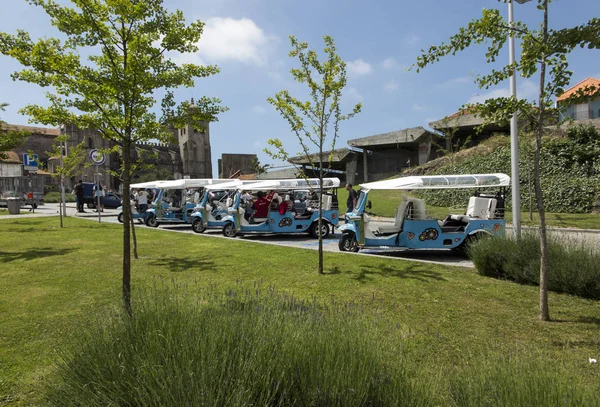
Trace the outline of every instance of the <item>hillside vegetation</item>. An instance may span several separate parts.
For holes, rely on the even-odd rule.
[[[593,125],[575,125],[568,128],[564,136],[547,136],[544,140],[541,159],[541,177],[545,203],[547,212],[564,213],[588,213],[595,209],[600,189],[600,135]],[[460,151],[406,171],[403,176],[415,175],[495,173],[499,172],[510,174],[510,138],[506,136],[495,136],[473,148]],[[533,163],[535,140],[531,135],[523,134],[519,141],[519,165],[522,209],[526,210],[529,206],[530,194],[534,211],[536,204],[533,189]],[[421,194],[430,205],[446,207],[465,204],[472,192],[467,190],[438,190],[431,192],[426,191]],[[506,201],[507,209],[512,210],[510,193]]]

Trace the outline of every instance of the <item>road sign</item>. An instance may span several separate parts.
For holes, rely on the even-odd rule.
[[[30,154],[24,152],[23,157],[23,169],[26,171],[37,171],[39,166],[38,164],[38,160],[39,158],[37,154],[28,155]]]
[[[90,159],[94,164],[99,165],[103,164],[106,160],[105,155],[101,153],[98,149],[92,149],[89,154]]]

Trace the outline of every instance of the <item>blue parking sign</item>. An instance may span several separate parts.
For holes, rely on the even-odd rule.
[[[23,162],[24,170],[33,171],[37,171],[38,169],[38,158],[39,160],[38,154],[33,154],[31,155],[27,153],[23,153]]]

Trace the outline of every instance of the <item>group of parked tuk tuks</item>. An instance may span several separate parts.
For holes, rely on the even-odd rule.
[[[152,228],[164,224],[190,224],[193,232],[202,233],[209,229],[220,229],[225,237],[232,237],[249,234],[308,233],[315,238],[326,237],[337,228],[341,234],[338,247],[342,251],[358,252],[361,248],[442,249],[461,249],[471,241],[483,235],[505,234],[504,206],[506,191],[511,179],[505,174],[412,176],[362,184],[356,204],[352,211],[341,215],[344,222],[340,222],[337,192],[341,181],[337,178],[323,178],[322,183],[316,178],[261,180],[246,181],[226,179],[187,179],[131,184],[132,189],[150,189],[153,196],[150,208],[143,212],[133,209],[132,217]],[[425,202],[413,194],[421,189],[459,189],[474,190],[463,213],[450,214],[442,221],[427,216]],[[393,220],[377,218],[369,214],[372,205],[368,197],[370,190],[401,190],[406,192],[400,200]],[[319,206],[319,190],[323,191],[320,211]]]

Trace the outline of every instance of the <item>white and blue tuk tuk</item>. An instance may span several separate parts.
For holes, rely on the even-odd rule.
[[[158,182],[156,185],[158,192],[154,199],[153,208],[148,210],[145,220],[145,224],[150,227],[157,227],[161,224],[171,224],[192,223],[191,216],[201,197],[205,186],[232,181],[227,179],[178,179],[180,180],[164,181]]]
[[[202,233],[207,229],[221,229],[225,224],[225,219],[228,214],[228,208],[233,205],[233,200],[238,190],[244,185],[249,185],[258,181],[243,181],[235,179],[228,182],[210,185],[208,185],[204,188],[204,192],[198,204],[191,215],[192,221],[192,230],[197,233]]]
[[[504,204],[506,187],[510,184],[510,177],[502,173],[491,174],[423,176],[412,176],[362,184],[362,188],[354,211],[346,214],[346,223],[338,228],[342,234],[339,244],[339,250],[356,252],[361,248],[371,248],[438,249],[462,249],[471,241],[483,235],[501,235],[505,233]],[[466,211],[460,214],[450,214],[443,220],[434,219],[426,215],[425,203],[422,199],[404,196],[398,206],[393,221],[372,218],[365,212],[370,206],[368,195],[370,190],[399,190],[454,189],[475,189],[474,196],[470,197]],[[479,190],[494,187],[500,188],[496,193],[483,194]]]
[[[156,191],[157,184],[167,181],[156,180],[158,181],[143,182],[130,185],[131,190],[136,189],[150,189]],[[131,205],[131,215],[132,219],[144,222],[148,214],[148,211],[144,212],[140,212],[136,207],[133,199],[130,199]],[[118,222],[123,223],[123,208],[124,207],[120,206],[116,209],[119,211],[117,218]],[[148,208],[152,207],[150,200],[148,203]],[[131,192],[129,195],[131,196]]]
[[[246,196],[242,198],[242,187],[238,189],[228,209],[228,215],[223,219],[224,223],[222,230],[223,236],[230,237],[246,234],[307,233],[316,238],[320,235],[324,237],[329,236],[329,228],[338,224],[339,218],[337,197],[335,188],[339,187],[341,181],[337,178],[324,178],[322,186],[317,178],[309,179],[284,179],[266,180],[243,186],[248,191]],[[310,190],[310,195],[306,202],[306,209],[301,213],[295,211],[294,192],[298,190]],[[318,225],[319,216],[317,191],[320,187],[324,189],[322,205],[321,230]],[[268,202],[268,210],[262,213],[258,209],[255,213],[253,208],[265,200]],[[249,191],[255,192],[260,198],[250,200]]]

